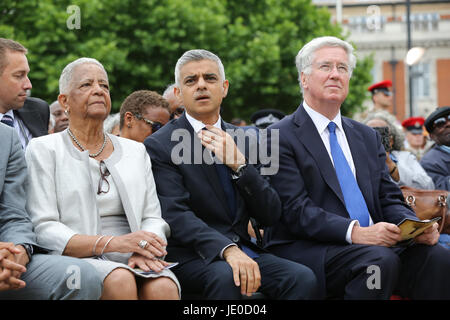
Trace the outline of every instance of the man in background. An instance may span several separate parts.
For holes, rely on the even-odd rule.
[[[9,39],[0,38],[0,121],[12,127],[14,127],[18,134],[23,148],[25,148],[31,138],[48,134],[49,115],[50,113],[48,104],[44,101],[38,98],[27,97],[27,92],[33,87],[27,75],[30,70],[26,56],[28,50],[17,42]]]

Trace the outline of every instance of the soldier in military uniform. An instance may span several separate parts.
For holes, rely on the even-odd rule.
[[[423,127],[425,120],[423,117],[411,117],[402,121],[402,126],[405,133],[405,142],[404,144],[405,150],[409,151],[415,155],[419,162],[422,157],[435,143],[427,137],[424,133]]]

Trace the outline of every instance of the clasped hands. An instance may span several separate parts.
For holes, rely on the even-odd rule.
[[[400,228],[395,224],[384,222],[380,222],[367,227],[360,227],[355,224],[353,228],[351,237],[353,243],[358,244],[376,245],[390,247],[395,245],[402,240]],[[427,228],[423,233],[414,238],[415,242],[428,245],[433,245],[437,243],[439,238],[438,223],[434,223],[431,227]]]
[[[130,233],[120,236],[114,237],[109,245],[111,251],[126,253],[133,252],[132,256],[128,259],[128,266],[132,268],[139,268],[146,272],[150,271],[161,272],[165,267],[169,265],[166,261],[162,260],[161,258],[168,254],[165,248],[168,244],[162,238],[151,232],[141,230],[136,232]],[[147,241],[147,245],[143,248],[138,245],[141,240]]]
[[[28,262],[28,257],[25,249],[21,245],[16,246],[12,243],[0,242],[0,291],[8,290],[13,289],[19,289],[25,287],[26,283],[20,279],[22,273],[26,272],[25,266]]]

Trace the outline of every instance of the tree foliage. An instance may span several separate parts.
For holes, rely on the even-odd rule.
[[[332,35],[343,38],[341,28],[330,23],[330,15],[326,9],[313,6],[309,0],[149,0],[134,1],[114,0],[75,0],[71,1],[31,0],[3,0],[0,9],[0,37],[13,38],[29,49],[30,77],[33,84],[32,95],[53,102],[58,95],[58,81],[62,68],[74,59],[84,56],[96,58],[105,66],[110,80],[113,109],[117,112],[124,98],[135,90],[148,89],[162,93],[166,86],[174,82],[174,68],[177,60],[186,49],[203,48],[214,52],[222,59],[230,86],[229,94],[223,104],[223,115],[226,120],[236,117],[248,118],[254,111],[264,108],[277,108],[289,113],[295,110],[301,100],[297,71],[294,62],[296,54],[305,43],[317,36]],[[371,59],[360,60],[351,81],[350,93],[343,107],[343,113],[349,115],[358,110],[365,98],[365,88],[370,81]],[[70,29],[67,22],[73,18],[73,12],[68,11],[69,5],[76,5],[80,10],[80,29]]]

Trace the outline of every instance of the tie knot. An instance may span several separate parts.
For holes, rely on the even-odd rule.
[[[336,125],[334,122],[330,122],[328,125],[328,129],[330,133],[335,133]]]
[[[14,122],[12,117],[8,115],[3,115],[3,116],[0,122],[1,122],[7,125],[12,127],[14,126]]]

